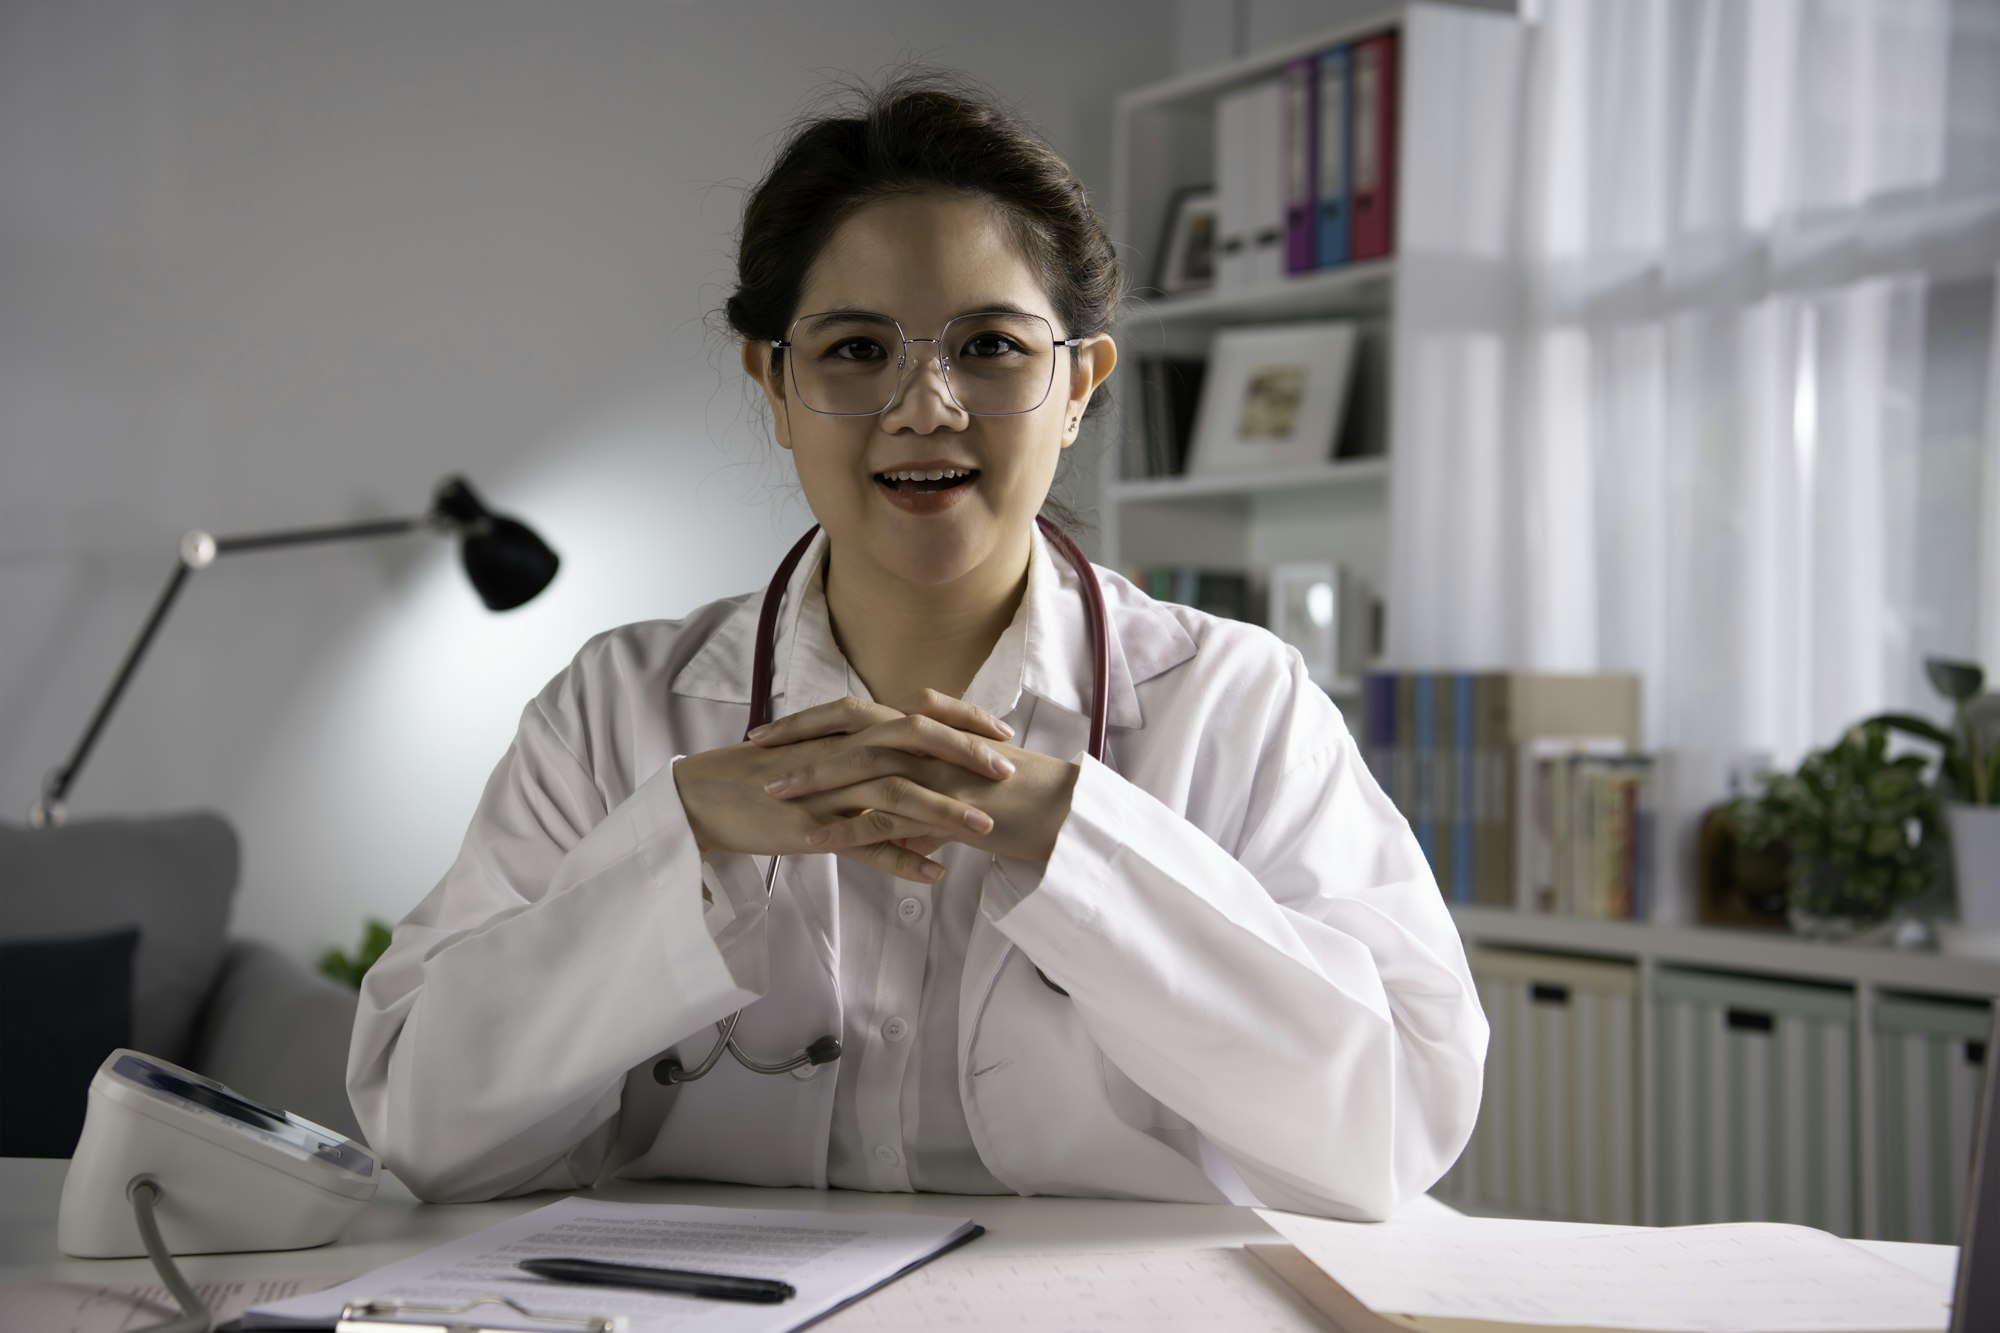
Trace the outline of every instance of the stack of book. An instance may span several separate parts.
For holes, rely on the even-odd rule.
[[[1176,602],[1225,618],[1248,621],[1256,620],[1250,578],[1241,571],[1215,570],[1184,566],[1156,565],[1152,566],[1130,565],[1119,571],[1155,600]]]
[[[1206,359],[1143,357],[1137,362],[1137,402],[1136,429],[1130,432],[1121,475],[1133,479],[1182,475],[1186,468],[1202,388],[1208,364]]]
[[[1535,752],[1528,772],[1519,826],[1521,850],[1517,905],[1527,910],[1603,919],[1647,920],[1656,895],[1654,846],[1660,834],[1660,755],[1591,753],[1586,751]]]
[[[1398,38],[1392,31],[1296,60],[1277,77],[1241,88],[1218,98],[1215,142],[1217,249],[1216,287],[1221,291],[1253,287],[1349,262],[1384,257],[1392,251],[1397,125]]]
[[[1640,754],[1640,681],[1633,675],[1572,675],[1519,672],[1375,672],[1368,673],[1363,690],[1363,754],[1372,774],[1408,820],[1446,898],[1454,902],[1608,918],[1645,919],[1655,895],[1664,756]]]

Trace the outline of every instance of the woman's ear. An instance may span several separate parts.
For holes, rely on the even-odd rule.
[[[1116,347],[1110,335],[1101,333],[1087,338],[1076,350],[1072,367],[1070,392],[1065,414],[1064,448],[1073,443],[1080,429],[1081,420],[1091,396],[1112,372],[1118,360]]]
[[[788,402],[785,395],[782,369],[774,370],[772,366],[772,350],[768,343],[746,339],[741,346],[741,362],[746,375],[756,383],[764,393],[771,411],[774,436],[781,447],[790,451]]]

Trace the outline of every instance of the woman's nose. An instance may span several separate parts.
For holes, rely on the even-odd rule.
[[[884,430],[910,429],[919,434],[926,434],[938,428],[963,429],[970,417],[951,395],[940,352],[935,344],[915,342],[904,352],[907,359],[892,398],[880,415]]]

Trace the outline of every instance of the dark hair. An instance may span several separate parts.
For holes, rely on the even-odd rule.
[[[794,124],[767,175],[748,193],[739,237],[736,288],[723,309],[729,328],[746,341],[783,339],[812,265],[838,228],[866,204],[897,195],[942,192],[982,195],[998,206],[1021,253],[1035,272],[1068,337],[1086,337],[1109,329],[1123,293],[1123,274],[1101,219],[1072,169],[1042,136],[963,75],[921,67],[906,67],[876,88],[850,88],[860,105],[809,116]],[[1057,500],[1044,505],[1059,524],[1074,529],[1078,520]],[[780,367],[782,352],[772,349],[772,369]]]

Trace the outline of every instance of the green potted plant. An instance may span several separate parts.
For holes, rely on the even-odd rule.
[[[370,918],[365,922],[362,940],[351,957],[337,947],[330,947],[323,952],[318,964],[320,973],[358,991],[365,973],[387,949],[392,939],[392,927],[386,922],[377,918]]]
[[[2000,743],[1991,738],[1983,742],[1975,708],[2000,705],[2000,695],[1983,701],[1984,673],[1976,664],[1929,658],[1925,667],[1932,685],[1953,704],[1954,718],[1948,730],[1923,717],[1905,714],[1884,714],[1869,720],[1937,746],[1939,753],[1937,791],[1942,800],[1952,850],[1961,925],[1979,930],[2000,933]]]
[[[1807,754],[1794,774],[1768,771],[1759,775],[1763,791],[1731,803],[1741,845],[1754,852],[1781,845],[1788,850],[1788,921],[1796,932],[1813,938],[1863,940],[1886,936],[1893,928],[1898,907],[1927,891],[1936,875],[1941,828],[1939,801],[1924,777],[1928,760],[1920,754],[1888,755],[1888,726],[1872,719],[1849,728],[1832,747]]]

